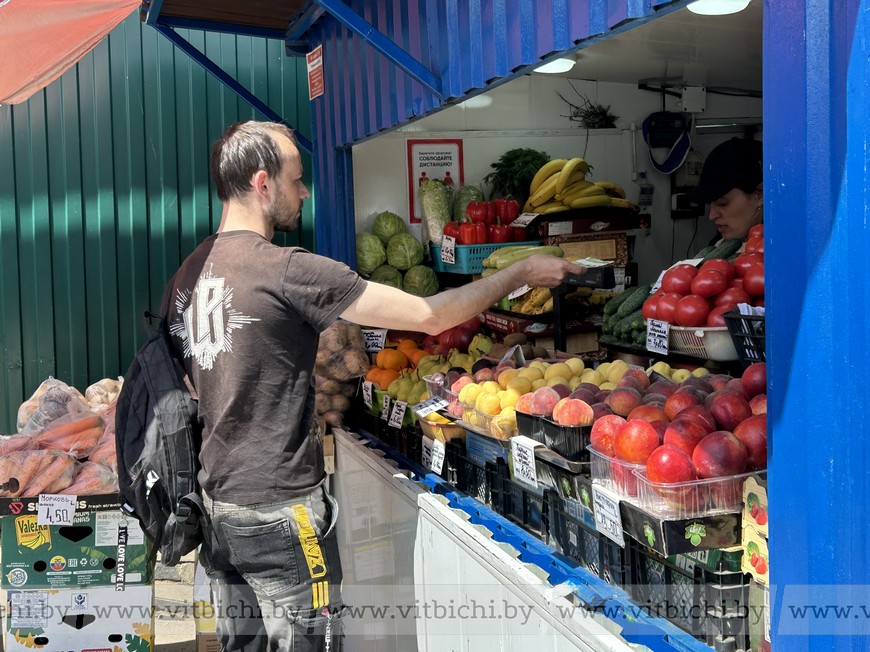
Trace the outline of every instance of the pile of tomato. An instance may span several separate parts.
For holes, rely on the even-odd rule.
[[[735,308],[741,303],[757,306],[764,306],[764,258],[763,225],[756,225],[750,231],[743,251],[732,263],[722,258],[707,260],[698,267],[688,264],[677,265],[667,270],[662,279],[661,287],[643,303],[642,312],[644,318],[660,320],[674,325],[688,327],[710,327],[725,326],[723,314]]]

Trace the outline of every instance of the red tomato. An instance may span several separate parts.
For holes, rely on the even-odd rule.
[[[735,307],[733,304],[728,304],[714,307],[709,313],[706,322],[706,326],[711,327],[721,327],[726,325],[723,315],[731,310]]]
[[[748,235],[749,239],[757,237],[763,238],[764,229],[763,224],[757,224],[750,228]]]
[[[744,253],[748,254],[753,253],[762,253],[763,255],[764,247],[763,238],[757,238],[759,237],[751,238],[746,242]]]
[[[665,293],[659,300],[657,304],[657,315],[656,319],[670,323],[674,323],[675,315],[674,315],[677,304],[683,297],[683,295],[675,293]]]
[[[764,297],[764,267],[763,263],[753,263],[746,271],[743,278],[744,290],[752,297]]]
[[[662,295],[658,292],[647,299],[642,306],[642,316],[646,319],[656,319],[657,311],[657,305]]]
[[[666,271],[662,281],[662,289],[668,293],[675,293],[683,295],[689,294],[691,290],[691,282],[699,271],[694,266],[686,264],[680,264]]]
[[[690,327],[703,326],[706,322],[710,309],[709,305],[703,297],[693,294],[680,298],[675,310],[675,318],[678,325]]]
[[[742,254],[735,259],[734,264],[735,273],[738,278],[742,278],[749,266],[755,263],[763,263],[763,255],[756,253],[750,253],[746,254]]]
[[[752,301],[751,305],[754,307],[764,307],[765,303],[763,298],[758,298]]]
[[[700,268],[701,272],[706,271],[711,269],[722,273],[726,278],[729,281],[734,278],[735,272],[732,264],[728,261],[724,259],[719,258],[709,260],[703,263]]]
[[[708,299],[724,291],[728,286],[728,280],[723,274],[713,269],[702,270],[702,269],[693,280],[691,284],[691,290],[692,294]]]
[[[750,299],[749,294],[744,290],[732,287],[727,289],[715,298],[715,306],[725,305],[730,303],[735,305],[739,303],[749,303]]]
[[[743,284],[743,279],[741,278],[735,278],[730,282],[729,287],[736,288],[742,290],[744,289]]]

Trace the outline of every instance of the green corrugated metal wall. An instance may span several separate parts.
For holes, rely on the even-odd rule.
[[[163,286],[183,258],[218,225],[221,209],[208,176],[210,145],[232,121],[261,117],[152,29],[141,24],[135,13],[71,70],[24,104],[0,107],[0,305],[3,310],[0,432],[14,432],[17,407],[43,380],[52,375],[83,390],[94,381],[123,374],[144,337],[141,315],[149,307],[156,309]],[[192,31],[181,33],[306,136],[311,136],[304,60],[285,58],[281,42]],[[304,211],[301,231],[276,242],[314,247],[311,203]]]

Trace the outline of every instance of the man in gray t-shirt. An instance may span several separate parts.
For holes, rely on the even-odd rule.
[[[281,248],[270,243],[275,231],[295,230],[308,191],[302,181],[301,160],[292,131],[283,125],[250,121],[230,126],[213,147],[211,169],[224,208],[218,232],[205,240],[183,263],[169,284],[170,302],[167,316],[174,347],[197,391],[203,428],[200,480],[206,510],[201,558],[209,576],[215,598],[217,631],[223,650],[340,650],[341,575],[335,532],[337,505],[325,489],[321,436],[315,425],[313,369],[320,333],[339,317],[370,326],[438,333],[468,319],[522,285],[555,287],[568,275],[586,270],[555,257],[533,256],[480,281],[427,298],[417,297],[388,286],[366,282],[347,266],[299,248]]]

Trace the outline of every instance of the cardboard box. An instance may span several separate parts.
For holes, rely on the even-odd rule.
[[[153,648],[153,591],[150,585],[128,585],[124,591],[116,591],[113,586],[66,589],[12,591],[8,592],[6,626],[6,650],[14,652],[31,652],[35,649],[76,652],[150,652]]]
[[[630,259],[627,235],[623,233],[558,236],[547,238],[545,242],[549,245],[557,245],[562,248],[566,259],[571,260],[586,258],[595,258],[614,262],[614,264],[622,267],[624,276],[624,267]]]
[[[113,585],[122,590],[126,584],[145,584],[151,581],[152,572],[147,553],[147,542],[137,520],[126,518],[121,512],[111,511],[91,512],[85,511],[74,514],[72,526],[59,526],[38,525],[36,514],[1,517],[0,522],[2,549],[2,577],[0,583],[4,589],[68,588]]]
[[[743,571],[750,574],[755,581],[765,586],[769,585],[770,571],[770,558],[767,538],[760,535],[752,525],[747,525],[743,528],[742,537],[743,552],[742,565]]]
[[[623,527],[626,534],[644,545],[651,548],[663,556],[709,549],[733,547],[740,542],[740,514],[722,514],[684,519],[668,520],[642,510],[639,506],[627,501],[620,501],[620,508]]]
[[[599,209],[584,209],[581,213],[577,211],[565,211],[558,213],[543,214],[532,222],[526,231],[533,237],[544,239],[559,236],[621,232],[642,228],[648,228],[650,224],[650,215],[642,213],[612,208],[601,208]]]
[[[115,511],[120,509],[119,497],[117,493],[107,494],[77,496],[76,507],[77,511]],[[37,514],[39,497],[23,497],[19,498],[0,498],[0,516],[28,514]]]
[[[751,477],[746,480],[743,489],[743,511],[742,518],[744,526],[751,526],[765,539],[768,535],[768,518],[769,508],[766,478],[758,477]]]

